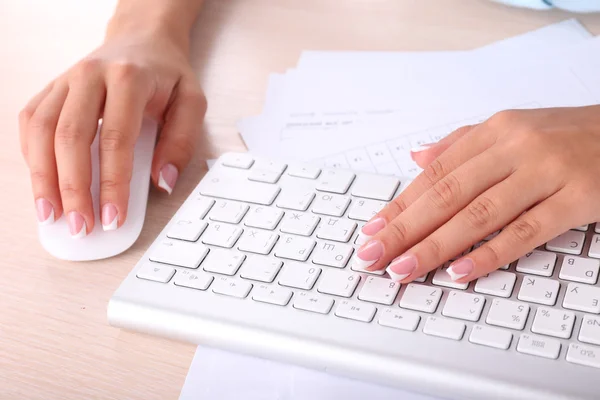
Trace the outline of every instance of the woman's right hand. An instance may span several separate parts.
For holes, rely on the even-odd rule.
[[[19,115],[21,147],[30,171],[34,198],[40,224],[52,223],[65,213],[72,237],[83,237],[94,228],[94,213],[90,191],[91,177],[90,146],[96,134],[99,118],[103,120],[99,139],[101,220],[104,230],[118,229],[126,220],[134,147],[144,115],[162,124],[162,131],[156,147],[152,167],[152,180],[156,186],[171,193],[179,174],[192,157],[195,139],[199,131],[206,108],[205,98],[189,62],[187,41],[177,39],[164,30],[126,32],[114,29],[109,31],[104,44],[53,81],[28,103]]]

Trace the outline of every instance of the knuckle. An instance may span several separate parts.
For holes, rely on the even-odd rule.
[[[404,199],[403,199],[402,196],[398,197],[393,201],[389,203],[388,204],[389,209],[390,213],[394,215],[398,215],[404,212],[408,207]]]
[[[424,169],[423,174],[429,182],[430,185],[433,185],[447,175],[445,166],[439,159],[435,159]]]
[[[441,260],[445,258],[443,256],[445,247],[440,240],[432,237],[429,237],[423,241],[424,248],[427,249],[430,258],[437,260]]]
[[[19,120],[21,124],[29,122],[33,115],[33,110],[28,107],[24,107],[19,113],[18,116],[18,120]]]
[[[44,187],[49,187],[51,184],[52,180],[50,175],[47,171],[36,169],[32,169],[30,172],[31,181],[36,185],[38,185]]]
[[[68,198],[70,199],[80,197],[84,195],[84,189],[75,184],[74,181],[62,179],[59,184],[60,193],[62,198]]]
[[[129,184],[129,179],[127,179],[129,175],[125,176],[125,174],[104,174],[100,182],[100,187],[103,192],[118,192],[124,187]]]
[[[389,225],[389,231],[393,241],[397,243],[403,243],[407,238],[408,234],[408,230],[405,224],[399,221],[394,221],[393,223]]]
[[[428,191],[429,195],[429,199],[437,208],[445,209],[453,207],[456,203],[460,195],[461,188],[458,179],[452,175],[448,175],[434,184],[430,191]]]
[[[110,65],[110,73],[115,80],[119,82],[129,82],[136,81],[146,76],[143,68],[135,63],[127,62],[121,62]]]
[[[177,154],[180,159],[186,160],[190,160],[194,154],[195,148],[195,143],[192,139],[193,135],[180,134],[173,137],[170,144],[171,150],[172,151]]]
[[[27,131],[29,135],[43,134],[48,134],[53,128],[53,122],[51,122],[55,119],[51,116],[41,113],[36,113],[31,116],[27,127]]]
[[[121,130],[111,128],[107,128],[102,130],[100,137],[100,148],[104,151],[115,152],[119,152],[126,149],[131,146],[130,139],[131,135],[128,135]]]
[[[512,126],[517,122],[520,118],[521,113],[517,110],[504,110],[498,112],[494,114],[487,120],[487,124],[496,127],[500,127],[504,128]]]
[[[479,229],[485,227],[494,221],[495,221],[498,215],[498,210],[496,204],[489,198],[485,196],[481,196],[475,200],[467,207],[466,212],[467,220],[471,228]]]
[[[481,256],[485,263],[489,263],[489,265],[499,267],[500,257],[500,252],[495,245],[493,241],[491,241],[480,247],[478,250]]]
[[[89,57],[83,59],[76,64],[72,71],[73,78],[77,79],[81,78],[82,79],[88,79],[90,75],[97,73],[102,67],[102,61],[96,58]]]
[[[522,243],[527,243],[531,241],[537,237],[540,233],[542,229],[541,223],[537,220],[530,217],[526,218],[520,219],[511,224],[510,232],[516,240]]]
[[[83,137],[82,131],[79,126],[74,123],[70,122],[66,122],[59,125],[56,130],[55,138],[55,142],[57,146],[69,149],[75,147],[82,141]]]

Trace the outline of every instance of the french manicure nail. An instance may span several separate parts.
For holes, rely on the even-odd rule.
[[[412,153],[416,153],[421,152],[427,150],[433,146],[435,144],[431,143],[425,143],[427,144],[422,144],[413,148],[410,150]]]
[[[43,198],[38,198],[36,201],[37,217],[40,225],[45,226],[53,223],[55,219],[53,206],[50,202]]]
[[[368,242],[371,238],[385,227],[386,223],[384,219],[379,217],[370,221],[362,227],[356,240],[356,244],[361,245]]]
[[[415,256],[409,254],[405,254],[393,260],[390,264],[386,269],[386,271],[394,281],[400,281],[404,279],[410,275],[416,270],[417,264],[417,260]]]
[[[81,214],[75,211],[71,211],[68,215],[68,221],[70,233],[73,239],[77,239],[85,237],[87,233],[86,230],[86,224],[84,219]]]
[[[383,254],[384,250],[383,245],[380,241],[375,240],[369,242],[358,250],[354,258],[353,262],[356,268],[360,269],[364,269],[370,266],[379,260]]]
[[[110,203],[108,203],[103,206],[102,211],[102,226],[104,231],[109,231],[116,230],[118,226],[118,212],[115,206]]]
[[[176,167],[172,164],[167,164],[162,167],[159,174],[158,186],[168,192],[168,194],[171,194],[178,178],[178,171]]]
[[[456,281],[468,275],[472,272],[474,268],[474,264],[472,260],[468,258],[463,259],[459,260],[449,266],[446,271],[450,276],[453,281]]]

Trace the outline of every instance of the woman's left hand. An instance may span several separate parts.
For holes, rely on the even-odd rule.
[[[502,111],[479,125],[460,128],[438,143],[412,152],[412,157],[424,170],[410,185],[362,228],[361,234],[366,241],[357,252],[354,261],[358,266],[371,271],[386,268],[393,280],[409,282],[438,267],[498,230],[502,229],[500,234],[454,262],[448,269],[451,278],[458,282],[467,282],[491,272],[574,227],[600,220],[600,208],[597,202],[600,197],[600,106],[589,107]]]

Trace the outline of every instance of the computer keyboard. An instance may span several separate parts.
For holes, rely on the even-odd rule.
[[[392,176],[367,174],[263,159],[244,153],[228,153],[222,156],[184,203],[112,297],[107,312],[112,325],[199,344],[205,344],[452,399],[600,399],[600,288],[597,283],[600,266],[600,224],[576,227],[512,263],[469,284],[453,282],[445,271],[448,263],[409,284],[399,285],[382,272],[368,273],[352,264],[352,256],[359,246],[358,233],[363,224],[410,183]]]

